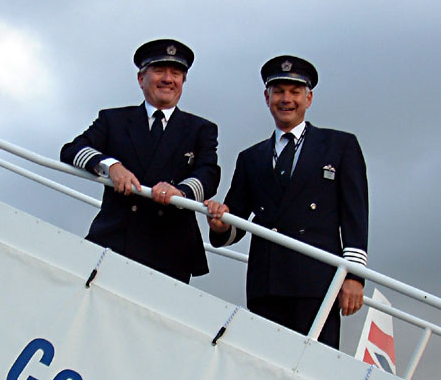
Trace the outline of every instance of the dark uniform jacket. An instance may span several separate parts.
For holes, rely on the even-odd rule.
[[[307,130],[298,161],[287,189],[284,193],[274,173],[273,160],[274,136],[244,151],[239,154],[231,186],[224,203],[229,207],[232,214],[246,219],[253,213],[255,223],[277,231],[298,240],[361,264],[366,264],[368,231],[368,195],[365,163],[356,137],[351,134],[334,130],[316,128],[307,122]],[[256,236],[252,236],[249,257],[247,277],[247,301],[266,296],[307,297],[323,297],[335,271],[335,268]],[[231,231],[224,234],[209,233],[212,245],[221,246],[232,240]],[[238,230],[233,242],[240,240],[245,235],[243,231]]]
[[[98,119],[82,134],[61,149],[61,161],[86,169],[96,175],[95,168],[99,162],[110,157],[118,160],[139,179],[142,185],[152,187],[160,181],[168,182],[184,192],[188,198],[201,201],[215,195],[220,179],[220,169],[217,164],[217,125],[197,116],[175,109],[167,124],[163,135],[157,148],[153,150],[149,132],[147,113],[144,105],[104,110],[100,111]],[[125,196],[106,186],[104,192],[101,209],[91,225],[87,239],[111,249],[132,259],[188,283],[190,276],[203,275],[209,271],[202,240],[194,212],[178,209],[172,205],[164,206],[137,195]]]

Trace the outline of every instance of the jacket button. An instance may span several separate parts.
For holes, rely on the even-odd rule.
[[[310,209],[313,210],[315,210],[317,206],[316,203],[311,203],[310,205]]]
[[[262,205],[260,208],[260,211],[264,211],[264,207]]]
[[[163,216],[164,212],[161,210],[158,211],[158,216],[161,217]]]
[[[278,232],[278,229],[274,227],[273,229],[272,227],[272,231],[277,232]]]
[[[299,232],[300,236],[301,235],[305,234],[305,230],[304,229],[300,229]]]
[[[137,205],[133,205],[131,208],[132,213],[133,212],[136,212],[137,210]]]

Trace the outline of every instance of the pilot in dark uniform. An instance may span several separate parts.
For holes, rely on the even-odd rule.
[[[186,45],[174,40],[164,39],[149,42],[138,48],[134,56],[134,62],[138,69],[138,81],[146,100],[141,105],[110,109],[100,111],[98,117],[86,131],[64,146],[61,151],[61,160],[97,175],[110,176],[115,188],[105,187],[101,209],[92,224],[87,239],[182,281],[189,283],[190,277],[208,273],[208,266],[201,236],[194,212],[179,209],[168,204],[172,195],[182,196],[201,202],[215,195],[220,179],[220,169],[217,164],[217,126],[211,122],[195,115],[180,110],[177,106],[188,71],[194,60],[194,54]],[[141,191],[141,184],[152,188],[152,200],[131,193],[132,185]]]
[[[313,65],[302,59],[291,56],[280,56],[267,61],[260,71],[265,85],[265,99],[275,122],[275,130],[271,137],[241,152],[238,157],[235,171],[230,188],[223,204],[213,201],[205,201],[213,217],[209,218],[211,243],[215,246],[224,246],[237,242],[244,236],[244,232],[223,222],[219,219],[225,211],[246,219],[253,213],[255,223],[266,227],[359,264],[366,265],[368,233],[368,195],[365,163],[359,144],[353,134],[330,129],[317,128],[304,120],[306,111],[312,103],[313,94],[312,90],[318,82],[318,74]],[[247,276],[247,305],[251,311],[307,335],[336,269],[335,268],[256,236],[252,236],[249,257]],[[338,349],[340,332],[340,307],[343,315],[349,315],[357,311],[363,304],[363,280],[349,273],[320,336],[319,340]]]

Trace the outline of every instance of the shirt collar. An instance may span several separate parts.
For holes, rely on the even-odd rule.
[[[147,113],[147,115],[149,119],[152,118],[154,113],[157,109],[157,108],[153,106],[146,101],[145,100],[145,105]],[[175,105],[174,107],[166,109],[162,109],[163,114],[164,112],[166,122],[168,122],[170,118],[176,107]]]
[[[294,135],[296,139],[297,142],[300,138],[306,125],[305,121],[302,121],[302,122],[293,128],[288,132],[286,133],[290,133]],[[280,141],[285,132],[284,132],[278,128],[276,128],[275,131],[275,135],[276,141]]]

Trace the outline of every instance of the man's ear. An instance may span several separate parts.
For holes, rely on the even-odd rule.
[[[264,92],[265,100],[268,107],[269,105],[269,93],[270,89],[269,88],[265,88]]]
[[[141,88],[142,88],[142,82],[144,73],[140,72],[138,72],[137,75],[138,82]]]
[[[308,93],[307,98],[308,102],[307,107],[308,108],[311,106],[313,98],[313,92],[312,90]]]

